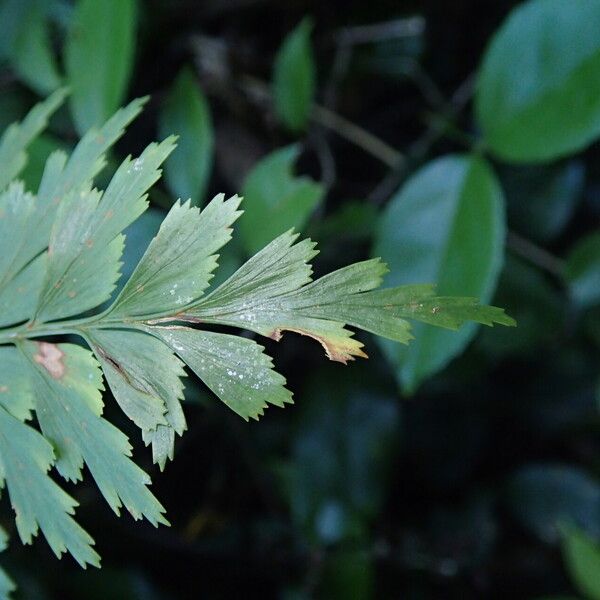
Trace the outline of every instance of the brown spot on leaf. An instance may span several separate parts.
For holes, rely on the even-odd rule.
[[[37,342],[38,353],[34,355],[35,362],[43,366],[54,379],[60,379],[64,376],[66,368],[63,361],[65,354],[56,344],[45,342]]]
[[[1,385],[0,388],[0,393],[4,393],[8,392],[9,389],[8,386],[4,385]]]
[[[86,247],[91,249],[93,247],[94,243],[93,239],[92,238],[88,238],[85,242]]]
[[[285,331],[291,331],[311,338],[319,342],[324,349],[327,356],[330,360],[346,364],[350,360],[355,360],[355,357],[368,358],[368,356],[362,349],[363,344],[351,338],[346,339],[347,343],[343,345],[338,345],[323,337],[321,337],[312,332],[298,328],[285,328]],[[282,328],[277,328],[267,336],[276,341],[280,341],[283,334]]]
[[[69,298],[75,298],[77,294],[75,293],[77,292],[70,290],[67,294]]]

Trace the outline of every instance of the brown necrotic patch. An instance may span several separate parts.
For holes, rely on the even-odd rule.
[[[43,366],[54,379],[61,379],[64,375],[65,371],[64,356],[64,352],[55,344],[44,342],[37,342],[38,351],[34,356],[34,360],[39,364]]]

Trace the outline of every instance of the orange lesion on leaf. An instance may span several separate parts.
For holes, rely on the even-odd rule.
[[[33,357],[35,362],[43,366],[54,379],[60,379],[64,376],[66,369],[63,359],[65,355],[63,351],[55,344],[44,342],[37,342],[38,351]]]
[[[267,336],[276,341],[280,341],[283,335],[283,331],[289,331],[312,338],[321,344],[324,349],[327,356],[330,360],[346,364],[350,360],[355,360],[355,357],[368,358],[368,355],[362,350],[363,344],[357,340],[350,337],[337,340],[330,339],[311,331],[299,328],[277,328]]]

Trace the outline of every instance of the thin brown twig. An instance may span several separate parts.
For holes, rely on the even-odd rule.
[[[564,275],[565,265],[565,261],[551,254],[551,253],[513,231],[508,231],[507,236],[507,247],[515,253],[525,259],[532,264],[546,271],[558,279],[562,279]]]
[[[420,16],[413,16],[415,17],[404,18],[378,23],[358,26],[346,27],[338,31],[335,36],[338,43],[356,45],[406,37],[411,37],[420,35],[424,32],[426,23],[424,18]]]
[[[405,159],[403,154],[373,134],[338,114],[318,104],[314,104],[311,113],[311,120],[333,131],[348,141],[359,147],[393,169],[398,169],[403,163]],[[266,83],[253,77],[245,75],[239,83],[247,96],[257,103],[270,103],[272,99],[270,90]]]
[[[372,155],[391,168],[396,169],[404,164],[405,158],[403,154],[394,148],[366,130],[336,113],[322,106],[314,104],[311,116],[313,120],[321,125],[330,129],[339,135]]]

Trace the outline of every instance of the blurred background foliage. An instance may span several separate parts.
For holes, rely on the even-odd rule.
[[[189,430],[177,446],[175,462],[162,474],[151,468],[148,450],[136,446],[136,459],[153,473],[154,491],[167,507],[172,528],[159,530],[114,519],[91,486],[70,490],[81,503],[80,517],[104,556],[102,571],[83,572],[66,559],[57,563],[41,540],[25,549],[16,541],[5,497],[3,522],[13,540],[1,558],[19,586],[18,598],[42,599],[333,598],[489,598],[600,599],[600,146],[600,4],[595,0],[454,0],[353,1],[271,0],[3,0],[0,4],[0,127],[22,117],[37,100],[65,83],[71,88],[70,104],[53,119],[49,132],[33,145],[24,178],[29,189],[37,189],[45,159],[55,147],[71,148],[82,132],[106,118],[128,98],[151,94],[150,105],[117,149],[114,163],[160,136],[179,134],[179,146],[167,163],[163,182],[152,193],[152,208],[128,230],[124,272],[128,276],[172,203],[179,196],[202,206],[215,192],[244,193],[246,206],[235,239],[222,254],[218,282],[272,237],[293,226],[319,242],[318,269],[328,270],[371,255],[382,255],[390,265],[389,283],[436,282],[442,293],[472,294],[506,308],[519,322],[518,329],[465,328],[456,334],[416,326],[414,343],[405,349],[364,337],[371,360],[345,367],[327,362],[309,341],[292,336],[268,348],[296,394],[296,405],[284,411],[270,409],[260,423],[246,424],[210,398],[198,382],[189,377],[186,393]],[[128,426],[108,402],[107,409],[124,430]]]

